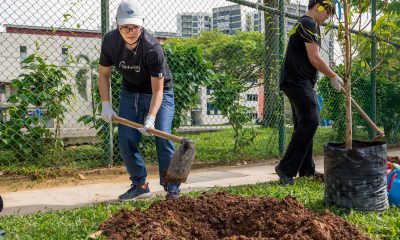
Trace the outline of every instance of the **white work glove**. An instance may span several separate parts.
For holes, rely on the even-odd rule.
[[[113,111],[110,101],[105,101],[103,102],[102,103],[102,110],[101,115],[103,119],[107,122],[112,122],[112,116],[117,114]]]
[[[341,91],[341,87],[342,87],[344,83],[342,79],[342,78],[337,75],[333,76],[335,77],[330,78],[330,82],[332,87],[337,91],[339,92]]]
[[[155,117],[151,116],[148,115],[145,119],[144,125],[143,128],[139,128],[138,130],[144,135],[146,136],[150,136],[153,135],[149,133],[148,134],[147,129],[153,128],[151,129],[154,129],[155,121]]]

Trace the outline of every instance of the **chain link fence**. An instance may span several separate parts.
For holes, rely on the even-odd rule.
[[[307,11],[307,1],[266,1],[220,0],[212,1],[194,0],[172,1],[161,0],[149,1],[139,0],[145,15],[145,28],[159,38],[168,56],[168,61],[174,78],[175,104],[174,133],[192,139],[196,142],[198,163],[224,163],[266,159],[281,155],[290,139],[292,128],[290,104],[279,90],[278,83],[285,47],[291,29],[295,26],[297,19]],[[0,29],[0,121],[0,170],[7,172],[23,172],[31,169],[52,167],[79,169],[88,169],[122,164],[117,145],[118,134],[116,125],[103,122],[100,117],[101,106],[97,85],[97,72],[102,36],[107,32],[116,28],[115,15],[119,1],[40,0],[34,1],[5,0],[0,3],[2,25]],[[371,38],[363,37],[357,43],[361,50],[354,61],[354,98],[386,131],[390,144],[397,141],[400,125],[400,105],[395,100],[400,94],[398,65],[393,65],[398,59],[395,53],[398,47],[379,42],[378,51],[371,50]],[[322,145],[329,141],[344,141],[344,99],[332,90],[327,79],[322,78],[317,86],[319,107],[321,112],[321,124],[316,137],[316,154],[322,154]],[[337,30],[326,27],[329,31],[323,34],[321,55],[331,66],[341,70],[343,61]],[[147,162],[156,162],[154,139],[145,137],[139,147]],[[355,113],[354,128],[355,138],[367,139],[373,134],[364,121]],[[115,71],[112,76],[112,100],[114,109],[118,110],[121,76]],[[381,66],[371,71],[371,58],[380,61],[389,56],[395,60],[391,61],[382,60]],[[371,85],[370,72],[374,72],[377,88]]]

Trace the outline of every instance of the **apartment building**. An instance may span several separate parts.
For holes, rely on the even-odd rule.
[[[91,81],[87,81],[86,86],[87,94],[88,98],[86,99],[78,93],[74,77],[77,71],[83,67],[87,66],[85,62],[75,62],[71,64],[66,63],[71,60],[70,56],[77,56],[81,54],[86,56],[93,61],[99,58],[101,42],[101,36],[100,31],[94,30],[70,29],[55,29],[48,27],[44,27],[20,25],[9,25],[5,24],[5,32],[0,32],[0,66],[0,122],[8,120],[7,110],[9,106],[6,102],[13,90],[10,87],[10,82],[24,72],[22,62],[26,57],[35,52],[39,53],[41,57],[45,58],[48,64],[67,65],[72,76],[68,76],[66,81],[73,85],[74,99],[72,99],[72,106],[68,108],[65,118],[62,131],[62,137],[96,136],[96,131],[92,128],[77,121],[82,115],[90,115],[92,110],[91,99]],[[51,128],[54,124],[50,121],[46,125]]]
[[[177,16],[177,36],[182,37],[189,37],[201,35],[200,34],[201,31],[209,31],[211,28],[211,16],[209,13],[201,12],[187,12],[183,13],[179,13]]]

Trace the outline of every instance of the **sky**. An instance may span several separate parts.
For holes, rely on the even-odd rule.
[[[101,25],[100,6],[100,0],[0,0],[0,31],[4,31],[4,24],[10,24],[53,27],[79,28],[84,29],[99,30]],[[234,3],[223,0],[137,0],[142,7],[146,20],[145,19],[146,28],[153,31],[176,32],[176,14],[183,12],[212,12],[212,8],[224,6],[233,5]],[[117,6],[121,0],[109,0],[110,10],[110,25],[114,22]],[[292,2],[299,4],[307,5],[308,0],[292,0]],[[64,14],[69,14],[67,22],[65,21]],[[368,14],[363,18],[363,22],[367,22]],[[246,12],[252,9],[245,8]],[[252,2],[257,2],[257,0],[249,0]]]
[[[6,0],[1,0],[0,5],[0,24],[32,25],[36,26],[78,28],[96,30],[100,29],[100,4],[101,0]],[[194,11],[201,12],[212,12],[212,8],[231,5],[235,4],[228,1],[220,0],[211,1],[201,0],[138,0],[146,19],[145,22],[147,28],[153,31],[159,31],[176,32],[176,14],[183,12],[190,12]],[[110,0],[110,23],[114,22],[117,6],[121,0]],[[70,14],[68,21],[64,21],[64,14]],[[0,31],[4,31],[3,27]]]

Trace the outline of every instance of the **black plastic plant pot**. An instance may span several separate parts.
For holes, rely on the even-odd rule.
[[[387,145],[383,142],[371,142],[353,141],[353,149],[347,150],[344,143],[340,144],[336,143],[328,143],[324,148],[324,152],[325,202],[330,205],[335,205],[344,208],[365,211],[382,211],[388,209],[387,186],[386,179],[387,157]]]

